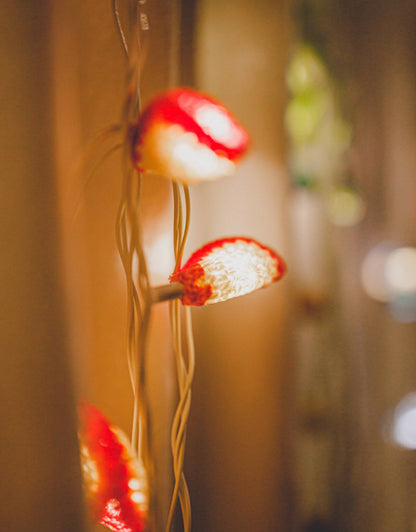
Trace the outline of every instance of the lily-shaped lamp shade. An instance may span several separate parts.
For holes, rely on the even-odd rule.
[[[192,305],[199,306],[224,301],[231,298],[243,295],[258,289],[263,288],[280,279],[287,270],[284,261],[276,252],[254,240],[244,237],[231,237],[217,240],[207,244],[192,254],[184,266],[170,276],[170,282],[180,282],[184,288],[181,298],[184,305]]]
[[[128,439],[120,429],[111,425],[101,412],[85,401],[79,406],[80,425],[79,434],[81,454],[81,461],[86,497],[89,509],[94,520],[115,532],[140,532],[145,530],[148,507],[148,493],[145,473],[133,456]]]
[[[188,88],[178,88],[165,92],[149,103],[139,117],[137,123],[131,128],[132,148],[132,155],[135,166],[140,170],[159,174],[169,179],[186,184],[193,184],[203,181],[208,181],[233,174],[236,162],[246,150],[248,145],[248,134],[224,106],[209,96]]]

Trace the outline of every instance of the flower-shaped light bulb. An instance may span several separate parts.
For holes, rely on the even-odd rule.
[[[184,266],[170,276],[171,283],[179,281],[184,287],[181,299],[184,305],[192,305],[199,306],[224,301],[231,298],[243,295],[258,289],[263,288],[278,280],[284,275],[286,268],[284,260],[271,249],[254,240],[244,237],[233,237],[216,240],[207,244],[192,254]]]
[[[101,412],[84,401],[79,408],[80,422],[79,434],[81,454],[81,462],[87,503],[93,519],[113,531],[120,532],[140,532],[145,530],[148,508],[148,490],[145,472],[134,457],[127,438],[121,430],[111,425]]]
[[[147,105],[135,125],[131,127],[132,155],[135,166],[140,170],[159,174],[169,179],[186,184],[193,184],[203,181],[208,181],[233,174],[236,162],[246,150],[248,145],[248,134],[225,107],[209,96],[188,88],[177,88],[163,93]]]

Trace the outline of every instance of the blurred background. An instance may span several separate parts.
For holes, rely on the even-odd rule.
[[[227,0],[141,0],[141,11],[148,19],[142,86],[143,102],[169,86],[188,85],[212,94],[230,108],[251,134],[251,149],[233,177],[192,188],[192,224],[185,256],[211,239],[238,234],[253,237],[277,250],[288,262],[288,277],[268,289],[193,312],[196,346],[196,367],[185,467],[193,506],[193,530],[200,532],[292,531],[405,532],[415,530],[416,476],[416,89],[416,2],[387,0]],[[113,144],[112,138],[90,145],[100,132],[119,121],[125,94],[126,64],[109,2],[67,0],[0,4],[2,78],[1,111],[2,198],[0,434],[0,530],[85,530],[76,440],[76,401],[84,396],[127,432],[130,428],[132,401],[125,354],[126,328],[125,283],[113,235],[121,188],[121,155],[108,156],[89,180],[76,169],[88,145],[91,169]],[[168,508],[172,478],[169,445],[170,422],[177,398],[167,304],[154,306],[151,324],[149,373],[157,486],[162,519]],[[168,181],[154,177],[144,182],[144,237],[152,284],[164,283],[173,269],[171,192]],[[127,26],[127,2],[120,1],[121,21]]]

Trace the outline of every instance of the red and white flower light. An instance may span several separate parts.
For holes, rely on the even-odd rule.
[[[182,268],[172,274],[170,278],[170,282],[180,282],[183,286],[183,293],[181,299],[184,305],[192,305],[199,306],[223,301],[246,294],[258,289],[263,288],[280,279],[286,271],[286,267],[282,258],[271,249],[252,239],[244,237],[231,237],[221,239],[211,242],[194,252]]]
[[[148,491],[146,475],[143,469],[134,456],[126,435],[118,428],[110,424],[101,412],[84,401],[79,408],[80,425],[79,434],[82,470],[87,503],[92,519],[115,532],[144,532],[147,523],[148,501]]]
[[[203,181],[208,181],[232,174],[235,169],[235,164],[248,147],[248,134],[225,107],[211,97],[191,89],[181,88],[167,91],[155,99],[148,105],[140,116],[137,123],[131,128],[132,148],[132,158],[135,166],[142,171],[155,173],[172,180],[186,184],[193,184]]]

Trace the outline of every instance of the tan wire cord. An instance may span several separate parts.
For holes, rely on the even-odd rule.
[[[171,435],[171,448],[173,461],[174,485],[165,532],[170,532],[178,499],[180,503],[184,531],[189,532],[191,528],[191,508],[189,494],[183,470],[186,442],[186,432],[191,402],[191,387],[193,379],[195,363],[194,343],[192,330],[191,311],[190,307],[183,307],[179,300],[170,301],[170,317],[175,356],[179,395],[179,400],[172,424]],[[176,264],[175,269],[179,269],[189,230],[190,218],[190,199],[188,187],[173,183],[174,213],[174,233],[173,238]],[[185,206],[185,217],[183,211],[183,202]],[[183,316],[184,317],[184,327],[182,321]]]
[[[129,125],[136,120],[141,110],[140,75],[143,60],[141,52],[140,37],[140,28],[135,28],[134,37],[128,47],[125,34],[121,25],[117,2],[113,1],[114,14],[125,52],[129,61],[127,90],[122,117],[122,122],[124,138],[123,177],[122,193],[118,211],[115,231],[118,250],[125,273],[127,294],[127,360],[133,395],[133,412],[131,442],[139,463],[143,466],[148,478],[149,494],[149,530],[154,530],[154,519],[153,466],[151,452],[151,433],[146,373],[147,357],[146,351],[152,300],[146,261],[142,243],[141,204],[143,175],[132,167]]]
[[[140,113],[140,74],[145,55],[140,38],[140,28],[135,28],[135,36],[132,41],[133,46],[127,44],[126,36],[121,23],[117,0],[113,0],[113,12],[125,53],[129,60],[129,80],[124,110],[125,140],[125,163],[122,198],[120,204],[116,226],[116,234],[117,244],[126,277],[128,308],[128,327],[127,358],[134,399],[134,408],[132,428],[132,444],[137,451],[137,455],[149,475],[151,470],[149,412],[146,384],[146,347],[151,305],[151,295],[145,257],[142,245],[142,230],[140,220],[140,205],[142,176],[132,170],[130,157],[128,124]],[[165,531],[170,532],[178,498],[180,503],[184,532],[189,532],[191,528],[191,510],[189,494],[183,471],[186,437],[186,431],[191,402],[191,388],[194,372],[195,361],[191,314],[190,308],[183,309],[179,299],[170,303],[170,315],[175,355],[179,394],[179,400],[172,424],[171,442],[174,476],[174,487]],[[175,271],[180,265],[189,230],[190,220],[190,197],[188,187],[173,182],[174,214],[173,234],[175,257]],[[138,265],[138,271],[135,276],[134,267],[135,260]],[[153,497],[150,493],[151,505]]]

